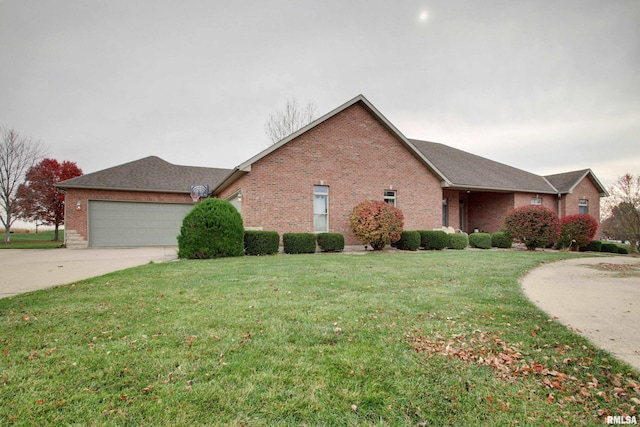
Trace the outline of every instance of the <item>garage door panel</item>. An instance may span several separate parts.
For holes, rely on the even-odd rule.
[[[178,204],[143,202],[89,201],[89,244],[94,247],[99,246],[177,246],[177,238],[183,219],[194,205],[188,204]]]

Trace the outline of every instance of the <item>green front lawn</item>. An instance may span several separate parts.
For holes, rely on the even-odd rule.
[[[0,300],[0,425],[245,425],[250,426],[331,425],[602,425],[607,415],[631,415],[640,402],[639,374],[593,346],[534,307],[521,292],[517,279],[538,264],[579,255],[568,253],[466,250],[460,251],[347,254],[287,255],[151,264],[44,291]]]
[[[58,240],[54,240],[54,230],[39,231],[37,234],[33,229],[28,232],[23,231],[15,232],[10,235],[10,244],[4,244],[4,230],[0,236],[0,249],[40,249],[59,248],[64,242],[64,231],[62,228],[59,232]]]

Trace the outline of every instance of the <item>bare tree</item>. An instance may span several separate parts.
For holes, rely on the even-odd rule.
[[[605,221],[607,233],[629,241],[638,249],[640,249],[640,175],[635,176],[627,173],[619,178],[609,189],[610,196],[606,200],[606,209],[609,213],[608,217]]]
[[[289,99],[286,104],[284,110],[271,114],[265,124],[265,131],[273,144],[292,134],[301,128],[313,121],[317,116],[315,103],[310,102],[302,108],[295,99]]]
[[[10,228],[18,217],[19,211],[18,205],[16,199],[16,193],[19,185],[24,178],[27,170],[43,157],[46,151],[41,143],[30,138],[22,136],[13,129],[0,128],[0,208],[3,212],[0,216],[0,221],[5,230],[4,243],[9,243],[10,239]]]

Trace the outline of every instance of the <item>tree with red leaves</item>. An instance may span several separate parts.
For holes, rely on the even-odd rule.
[[[75,162],[67,161],[60,163],[54,159],[46,158],[28,170],[25,176],[25,182],[18,187],[17,198],[19,209],[19,217],[28,221],[38,221],[46,225],[55,225],[54,240],[58,240],[60,225],[64,224],[64,193],[54,185],[59,182],[82,175],[82,171]]]

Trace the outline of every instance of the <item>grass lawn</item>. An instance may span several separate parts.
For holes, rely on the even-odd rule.
[[[2,238],[0,241],[0,249],[38,249],[59,248],[64,242],[64,231],[62,228],[59,232],[59,239],[54,241],[54,230],[39,231],[37,234],[32,230],[29,232],[16,232],[10,235],[10,244],[4,244],[4,232],[2,232]]]
[[[270,256],[151,264],[47,290],[0,300],[0,425],[235,425],[239,426],[426,425],[494,426],[499,425],[603,425],[607,415],[633,415],[640,404],[639,374],[596,348],[537,309],[522,295],[517,278],[541,263],[578,255],[568,253],[464,250],[458,251]]]

